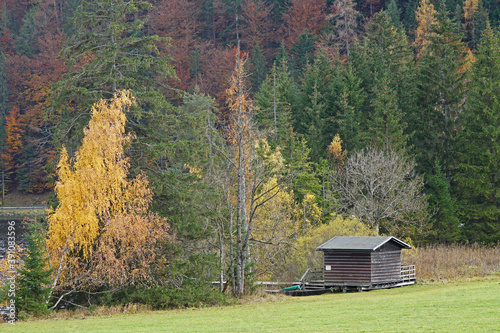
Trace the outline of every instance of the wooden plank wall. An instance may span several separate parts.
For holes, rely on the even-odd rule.
[[[398,282],[401,280],[401,256],[400,251],[390,251],[386,252],[372,252],[371,259],[372,268],[371,281],[372,283],[377,284],[381,283]]]
[[[371,276],[371,257],[370,252],[336,252],[334,253],[326,251],[324,253],[324,280],[326,284],[355,284],[353,285],[362,284],[370,284]],[[328,270],[328,265],[331,269]]]
[[[361,285],[367,285],[400,282],[401,278],[401,248],[392,244],[387,244],[373,252],[334,251],[324,251],[324,280],[326,284],[350,285],[354,286]]]

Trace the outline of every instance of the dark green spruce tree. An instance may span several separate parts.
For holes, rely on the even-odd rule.
[[[403,115],[398,105],[397,95],[395,91],[390,88],[389,81],[389,73],[385,72],[378,80],[375,90],[375,98],[372,102],[373,112],[371,116],[368,120],[368,135],[365,139],[366,142],[379,148],[387,154],[391,151],[403,154],[405,154],[406,147],[408,139],[404,132],[407,126],[403,119]]]
[[[17,309],[36,316],[42,315],[48,313],[48,299],[50,291],[50,286],[52,270],[48,268],[48,259],[45,251],[44,242],[44,236],[41,231],[31,225],[30,230],[26,235],[27,245],[26,257],[24,259],[24,267],[18,271],[19,275],[17,279],[16,304]]]
[[[254,98],[255,104],[257,111],[255,115],[255,119],[258,124],[259,128],[268,132],[268,141],[273,147],[280,146],[283,152],[289,151],[293,130],[291,110],[292,106],[295,102],[297,90],[296,85],[292,78],[289,70],[287,61],[284,59],[279,62],[276,61],[270,71]],[[284,153],[285,158],[288,153]]]
[[[396,0],[390,0],[386,5],[386,11],[393,26],[397,28],[398,29],[403,29],[403,26],[401,20],[401,11],[398,7]]]
[[[214,101],[208,96],[195,93],[185,95],[183,104],[176,109],[175,117],[167,117],[169,124],[168,128],[171,140],[163,140],[158,145],[158,153],[151,159],[156,162],[156,172],[149,175],[150,179],[155,186],[155,201],[152,207],[169,218],[169,223],[174,226],[179,234],[190,239],[203,238],[203,232],[207,232],[200,222],[201,218],[209,213],[205,206],[212,194],[207,184],[205,175],[209,173],[211,149],[220,144],[215,126],[216,117],[213,113],[214,107]]]
[[[409,119],[409,126],[413,132],[412,141],[417,156],[418,168],[420,172],[428,174],[432,173],[435,160],[439,160],[441,166],[444,173],[449,181],[455,164],[454,160],[455,156],[452,152],[453,144],[458,129],[456,121],[463,109],[463,102],[465,98],[468,71],[465,66],[465,47],[461,41],[461,37],[455,34],[455,25],[448,17],[446,12],[440,11],[437,24],[432,27],[433,34],[429,38],[430,43],[427,48],[427,53],[423,55],[418,71],[417,83],[418,89],[418,108],[413,110]]]
[[[343,143],[343,149],[349,151],[360,149],[363,141],[361,129],[364,128],[361,124],[366,124],[367,119],[367,115],[362,112],[366,98],[366,94],[362,85],[362,81],[356,73],[350,61],[342,71],[342,79],[337,85],[333,85],[338,97],[336,101],[337,108],[336,113],[332,115],[333,122],[336,126],[329,131],[338,133]]]
[[[352,60],[356,75],[361,79],[361,87],[366,95],[362,108],[364,113],[360,126],[361,136],[365,144],[373,144],[377,141],[383,140],[382,137],[373,137],[375,131],[381,136],[383,126],[386,140],[390,137],[399,142],[396,146],[403,147],[402,141],[406,140],[411,130],[406,126],[408,114],[416,111],[416,101],[415,70],[413,62],[413,55],[404,31],[395,28],[386,12],[381,12],[374,15],[366,27],[367,34],[363,41],[352,52]]]
[[[300,77],[307,64],[313,63],[313,56],[315,49],[315,43],[316,37],[310,32],[307,30],[299,36],[299,41],[295,44],[292,45],[291,52],[292,57],[291,62],[293,64],[292,69],[292,73],[295,78]]]
[[[294,130],[298,133],[304,135],[311,150],[311,157],[314,162],[319,162],[319,159],[326,156],[326,148],[338,131],[338,124],[335,118],[338,113],[338,101],[340,97],[341,85],[343,78],[343,74],[340,62],[334,61],[326,54],[320,53],[312,64],[308,65],[305,70],[300,87],[297,102],[293,108],[293,116]]]
[[[117,90],[129,89],[137,99],[138,105],[133,114],[128,115],[130,120],[127,126],[140,137],[152,137],[144,131],[145,126],[161,123],[159,112],[166,112],[170,107],[161,93],[161,81],[175,76],[168,58],[161,56],[157,47],[158,43],[168,43],[168,38],[146,35],[145,18],[141,15],[152,8],[148,2],[139,0],[127,1],[106,0],[92,1],[83,0],[73,16],[74,25],[79,27],[63,48],[62,55],[70,65],[70,71],[54,87],[52,96],[53,104],[51,111],[61,115],[55,134],[55,145],[65,144],[70,152],[78,146],[83,134],[82,128],[87,125],[90,115],[90,107],[100,99],[110,99]]]
[[[16,50],[16,54],[22,56],[22,55],[26,56],[30,58],[38,52],[36,41],[37,37],[36,33],[35,16],[37,10],[37,6],[33,6],[30,10],[26,12],[23,22],[16,37],[15,36],[16,41],[15,46]]]
[[[453,243],[462,240],[460,222],[458,216],[457,201],[451,196],[451,187],[446,177],[442,171],[439,163],[436,159],[435,163],[433,173],[425,176],[427,191],[429,193],[428,200],[429,208],[431,212],[430,225],[431,229],[428,236],[428,241],[433,242],[447,244]]]
[[[265,79],[268,70],[267,68],[266,59],[258,43],[257,43],[254,48],[252,52],[251,59],[251,71],[252,75],[251,78],[252,88],[254,92],[257,92],[260,86]]]
[[[468,97],[465,108],[460,121],[461,129],[456,146],[456,154],[458,158],[458,169],[452,180],[456,182],[455,191],[458,198],[460,220],[464,223],[463,229],[467,242],[484,242],[490,244],[498,243],[500,236],[500,102],[500,35],[487,24],[480,42],[476,56],[477,60],[472,67],[473,75],[468,91]]]
[[[289,63],[289,54],[286,48],[284,40],[282,40],[279,47],[275,58],[275,62],[276,62],[278,66],[284,61],[288,63]]]

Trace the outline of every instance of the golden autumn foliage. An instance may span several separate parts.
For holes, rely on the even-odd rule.
[[[436,20],[437,12],[431,2],[430,4],[430,0],[420,0],[419,6],[417,9],[416,14],[417,28],[415,32],[415,38],[414,45],[417,52],[417,59],[420,59],[426,47],[430,43],[427,38],[432,35],[431,29],[432,25],[437,23],[437,18]]]
[[[244,135],[250,126],[246,123],[250,121],[249,117],[253,107],[253,103],[248,94],[248,88],[246,82],[247,74],[245,68],[247,57],[246,53],[241,53],[238,48],[236,56],[236,61],[234,69],[229,82],[229,86],[226,91],[226,102],[230,112],[230,127],[228,133],[228,141],[235,146],[240,135]]]
[[[79,149],[74,158],[70,159],[66,150],[63,148],[58,166],[59,179],[55,187],[59,203],[58,207],[49,214],[49,227],[47,243],[53,268],[60,268],[53,273],[64,279],[75,275],[77,270],[88,270],[88,272],[77,272],[82,276],[93,276],[95,280],[103,279],[110,284],[145,278],[147,273],[147,266],[155,257],[153,249],[156,242],[168,238],[167,231],[168,225],[165,220],[155,215],[148,214],[148,209],[152,199],[152,193],[146,176],[140,175],[132,180],[127,179],[129,163],[125,155],[124,147],[131,141],[131,135],[125,133],[126,116],[124,112],[136,102],[129,92],[124,91],[116,94],[110,102],[102,100],[94,105],[90,122],[84,132],[85,136]]]
[[[466,53],[464,59],[465,60],[463,65],[459,70],[459,72],[465,72],[471,68],[471,67],[477,60],[473,52],[467,46],[465,50]]]
[[[345,161],[346,154],[347,152],[346,151],[342,149],[342,141],[340,138],[339,134],[336,134],[331,143],[328,145],[327,150],[328,155],[332,158],[335,166],[340,167],[344,165]]]
[[[295,219],[297,220],[300,225],[302,232],[307,232],[311,227],[316,226],[320,224],[323,213],[317,202],[318,200],[315,195],[307,192],[301,202],[297,203],[294,212]]]
[[[296,239],[302,236],[308,232],[321,221],[322,212],[317,203],[316,197],[308,192],[300,203],[295,202],[293,191],[288,191],[286,187],[279,184],[277,176],[273,175],[267,179],[260,189],[255,204],[259,209],[255,211],[254,221],[251,238],[253,242],[251,249],[252,259],[255,264],[260,279],[274,280],[280,278],[282,265],[286,261]],[[258,145],[267,156],[267,162],[274,167],[274,173],[279,173],[284,165],[284,161],[279,149],[273,152],[265,140],[261,140]]]
[[[479,1],[477,0],[465,0],[463,5],[464,17],[465,21],[469,21],[473,20],[474,14],[477,10],[478,9]]]
[[[104,222],[104,226],[99,239],[99,243],[93,257],[93,275],[95,279],[104,279],[110,283],[122,284],[128,281],[143,281],[148,278],[149,266],[158,257],[156,243],[170,240],[167,230],[168,226],[165,219],[155,214],[148,214],[147,210],[152,200],[152,193],[146,176],[140,175],[130,183],[124,199],[128,203],[122,212]]]
[[[267,197],[262,197],[260,201],[269,200],[255,213],[255,220],[252,232],[252,239],[255,243],[252,247],[252,256],[255,263],[260,279],[273,279],[272,274],[277,271],[276,268],[286,255],[292,242],[300,234],[300,226],[294,218],[294,201],[293,194],[282,190],[275,194],[271,189],[277,186],[277,180],[274,176],[263,186],[262,191],[269,193],[268,196],[274,195],[271,199]]]
[[[127,178],[128,163],[124,155],[124,145],[130,141],[130,136],[125,135],[125,125],[126,117],[121,108],[130,107],[134,100],[124,94],[119,98],[113,100],[110,106],[105,101],[101,101],[92,108],[92,116],[80,149],[76,154],[74,161],[70,161],[67,151],[63,148],[58,166],[58,172],[59,180],[56,185],[56,191],[60,202],[56,210],[50,215],[49,244],[51,248],[64,246],[68,238],[68,246],[70,250],[74,248],[83,251],[83,256],[88,257],[91,253],[92,247],[99,234],[101,219],[114,217],[123,210],[125,204],[124,200]]]

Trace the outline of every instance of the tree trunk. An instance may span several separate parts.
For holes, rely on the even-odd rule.
[[[243,104],[242,65],[240,55],[239,40],[238,42],[238,55],[237,59],[238,63],[238,102],[237,128],[238,134],[237,140],[238,150],[238,184],[237,207],[237,257],[236,290],[235,292],[237,296],[242,296],[244,292],[244,281],[246,258],[246,250],[243,241],[243,233],[246,233],[248,228],[247,221],[246,199],[245,156],[245,151],[244,147],[245,141],[245,133],[242,102]]]

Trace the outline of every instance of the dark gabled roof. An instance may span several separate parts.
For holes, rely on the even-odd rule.
[[[315,249],[319,251],[332,250],[337,250],[344,251],[348,250],[367,251],[374,251],[385,244],[391,241],[398,245],[402,248],[410,250],[411,246],[396,238],[391,236],[387,237],[373,237],[351,236],[336,236],[334,237]]]

